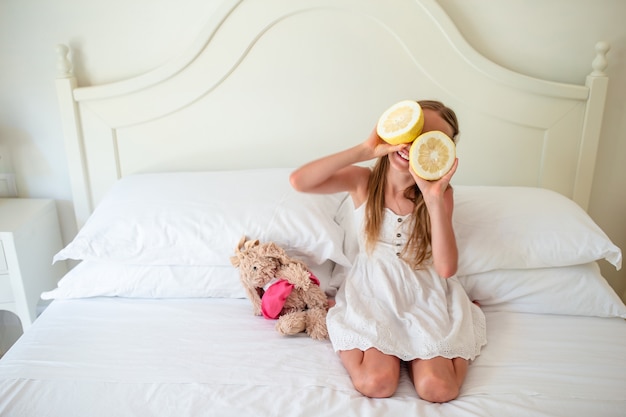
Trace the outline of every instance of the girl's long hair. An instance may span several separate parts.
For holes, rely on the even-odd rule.
[[[401,253],[401,257],[414,268],[418,268],[425,261],[431,258],[431,227],[429,215],[419,187],[415,184],[404,191],[404,197],[412,201],[415,205],[411,222],[411,233],[406,244]],[[366,248],[369,253],[374,249],[380,234],[385,205],[384,192],[386,185],[386,176],[389,166],[389,159],[387,155],[378,159],[370,175],[368,187],[368,196],[366,204],[365,237]],[[459,133],[459,125],[455,112],[439,101],[427,100],[417,101],[423,109],[430,109],[435,111],[454,129],[452,138],[455,143]]]

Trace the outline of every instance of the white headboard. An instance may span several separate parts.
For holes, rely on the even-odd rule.
[[[106,85],[77,87],[67,47],[59,44],[59,72],[57,83],[78,226],[82,225],[102,196],[119,177],[138,172],[238,169],[266,167],[295,167],[308,160],[361,142],[374,126],[379,115],[391,104],[404,98],[441,100],[458,112],[462,132],[458,149],[460,164],[454,180],[457,184],[525,185],[549,188],[568,196],[586,208],[589,200],[608,79],[605,75],[607,45],[599,42],[593,68],[584,85],[570,85],[534,79],[499,67],[473,50],[434,0],[394,0],[393,6],[381,0],[228,0],[223,5],[195,44],[165,65],[138,77]]]

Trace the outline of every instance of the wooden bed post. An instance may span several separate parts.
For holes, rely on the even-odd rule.
[[[586,105],[577,171],[574,185],[573,200],[577,202],[583,209],[588,210],[595,168],[597,154],[608,85],[608,78],[604,71],[608,65],[606,55],[610,48],[608,42],[597,42],[596,47],[596,56],[592,64],[593,71],[586,77],[586,85],[589,89],[589,97]]]
[[[73,92],[77,85],[76,78],[73,73],[72,64],[68,57],[69,49],[66,45],[60,44],[56,46],[57,58],[57,74],[56,83],[57,95],[59,103],[69,172],[71,184],[76,221],[79,228],[83,225],[93,208],[90,193],[81,126],[78,114],[79,110],[73,95]]]

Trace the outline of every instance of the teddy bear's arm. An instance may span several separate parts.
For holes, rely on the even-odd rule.
[[[328,300],[327,296],[321,288],[317,285],[314,284],[310,286],[308,291],[304,292],[303,297],[308,309],[318,308],[328,309]]]
[[[281,267],[277,274],[277,277],[285,280],[299,289],[308,290],[311,285],[310,274],[308,270],[302,263],[290,263]]]

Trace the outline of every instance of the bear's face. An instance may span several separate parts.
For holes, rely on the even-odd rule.
[[[240,277],[242,282],[247,286],[253,288],[262,288],[272,280],[275,276],[280,264],[279,259],[263,256],[253,251],[247,251],[244,256],[240,257],[239,263]]]
[[[236,249],[235,256],[230,258],[231,264],[240,270],[240,278],[244,286],[249,289],[261,289],[274,279],[278,270],[286,256],[283,250],[273,243],[260,244],[259,240],[248,240],[243,236]]]

